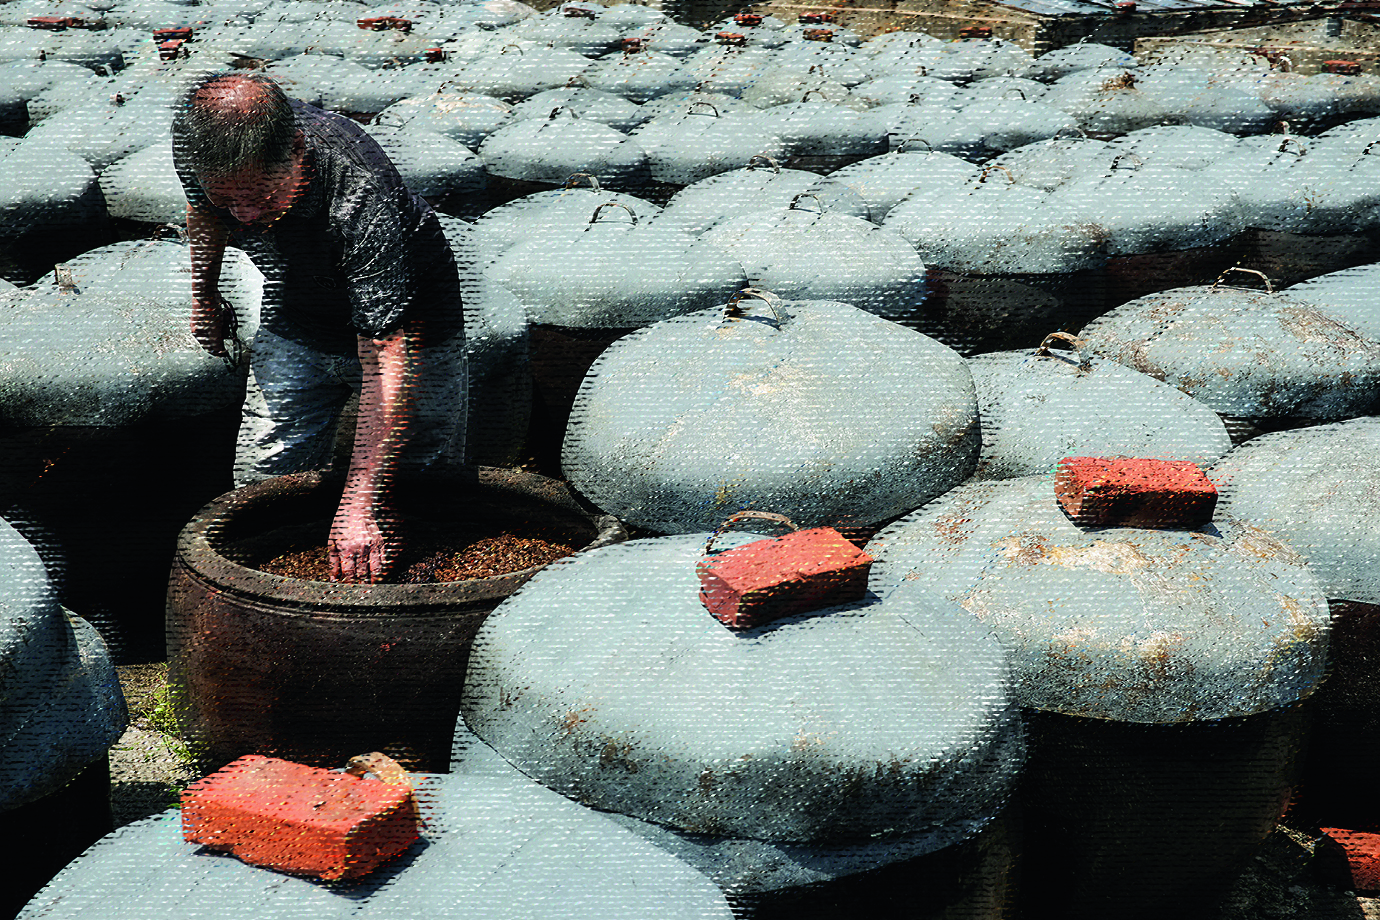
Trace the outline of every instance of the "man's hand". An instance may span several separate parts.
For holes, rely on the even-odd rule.
[[[213,356],[222,357],[229,356],[224,341],[231,336],[229,309],[216,295],[208,299],[194,301],[190,325],[192,334],[203,349]]]
[[[378,503],[370,501],[353,501],[347,496],[338,509],[332,524],[328,541],[328,555],[332,580],[365,583],[378,583],[386,577],[396,559],[398,548],[396,537],[397,528],[394,516]]]
[[[201,211],[189,204],[187,211],[187,225],[192,274],[192,292],[193,304],[190,324],[192,334],[201,347],[214,356],[228,357],[225,341],[231,334],[231,318],[219,292],[218,285],[227,235],[224,227],[215,216]]]
[[[401,328],[379,339],[358,338],[362,379],[354,445],[343,495],[332,526],[328,547],[333,579],[368,583],[380,581],[392,566],[397,550],[396,521],[387,503],[410,416],[411,354],[406,330]]]

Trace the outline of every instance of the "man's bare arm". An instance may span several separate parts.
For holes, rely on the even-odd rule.
[[[404,327],[381,339],[358,337],[358,350],[363,374],[354,447],[343,496],[332,525],[328,546],[332,577],[339,581],[378,582],[385,576],[397,556],[395,521],[387,499],[396,474],[399,455],[411,423],[412,349]]]
[[[227,353],[224,341],[229,334],[229,325],[219,292],[219,281],[224,252],[228,234],[218,218],[189,205],[187,211],[187,227],[192,269],[193,303],[191,321],[191,331],[201,347],[213,355],[224,357]]]

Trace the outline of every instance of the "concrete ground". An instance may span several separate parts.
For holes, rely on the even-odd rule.
[[[177,802],[181,788],[199,775],[178,758],[178,741],[158,727],[160,714],[157,707],[165,681],[166,665],[162,663],[125,666],[117,668],[130,713],[130,724],[123,736],[110,751],[112,812],[117,826],[163,811]]]

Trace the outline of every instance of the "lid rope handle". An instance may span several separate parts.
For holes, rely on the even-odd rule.
[[[999,170],[1007,175],[1009,181],[1012,185],[1016,184],[1016,180],[1010,169],[1003,165],[997,164],[990,164],[983,168],[978,179],[978,183],[985,183],[992,171]]]
[[[706,101],[698,100],[691,103],[686,110],[686,115],[699,114],[706,114],[701,112],[697,112],[696,108],[702,106],[708,108],[715,118],[721,117],[719,112],[713,104]]]
[[[777,161],[764,153],[751,156],[745,168],[752,169],[760,168],[758,162],[764,163],[776,173],[780,173],[780,167]]]
[[[392,112],[381,112],[371,121],[371,125],[375,127],[400,128],[405,127],[407,122],[399,114]],[[438,94],[444,92],[445,84],[438,90]]]
[[[1257,270],[1235,266],[1227,269],[1218,276],[1211,289],[1215,291],[1230,272],[1239,272],[1252,274],[1258,276],[1264,283],[1266,291],[1269,295],[1274,293],[1272,285],[1269,278],[1263,273]]]
[[[599,183],[596,177],[588,173],[578,172],[570,175],[567,179],[564,185],[564,189],[573,189],[579,186],[579,178],[587,179],[592,190],[596,192],[601,190]]]
[[[1042,340],[1035,353],[1037,357],[1054,357],[1050,347],[1053,342],[1061,342],[1074,352],[1078,360],[1079,373],[1091,370],[1091,356],[1085,353],[1086,341],[1070,333],[1058,331],[1049,334]]]
[[[1118,169],[1123,160],[1128,158],[1135,161],[1133,168],[1138,169],[1144,165],[1144,160],[1132,151],[1123,151],[1115,156],[1109,165],[1109,169],[1114,171]]]
[[[766,303],[776,317],[776,325],[778,329],[790,319],[790,315],[785,311],[780,297],[768,291],[750,288],[745,288],[735,294],[726,306],[725,313],[725,320],[734,320],[747,316],[746,311],[741,305],[741,301],[749,297],[754,297]]]
[[[590,219],[586,229],[598,222],[601,213],[604,209],[612,207],[618,207],[623,209],[628,212],[634,225],[636,224],[638,219],[636,213],[627,205],[621,202],[615,201],[610,201],[596,207]]]
[[[735,513],[722,523],[707,539],[702,555],[711,555],[713,542],[726,533],[733,524],[745,519],[764,520],[787,528],[791,531],[798,531],[799,527],[783,515],[769,512],[746,510]]]
[[[1281,153],[1288,151],[1291,145],[1296,148],[1295,155],[1300,156],[1306,155],[1307,149],[1303,143],[1294,137],[1285,135],[1276,152]]]
[[[906,145],[914,142],[918,142],[925,145],[925,154],[933,154],[933,146],[926,140],[922,137],[917,136],[913,136],[903,140],[896,146],[895,150],[898,154],[905,152]]]

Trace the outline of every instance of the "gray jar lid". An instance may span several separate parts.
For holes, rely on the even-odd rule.
[[[119,738],[127,720],[123,698],[105,648],[96,631],[77,617],[63,614],[38,551],[12,525],[0,519],[0,811],[21,806],[61,787]]]
[[[240,907],[280,920],[353,920],[424,918],[432,920],[602,920],[654,917],[670,920],[732,920],[724,895],[704,876],[675,857],[621,829],[601,815],[521,779],[468,775],[411,775],[423,821],[422,841],[363,879],[344,885],[329,885],[252,866],[230,856],[207,852],[182,838],[180,813],[176,808],[131,824],[102,839],[60,873],[31,903],[29,913],[50,918],[139,918],[143,920],[187,920],[226,917]]]
[[[1215,285],[1177,288],[1129,301],[1095,320],[1078,333],[1094,355],[1112,360],[1171,384],[1223,415],[1253,418],[1297,417],[1326,422],[1368,411],[1380,380],[1380,345],[1301,300],[1285,294]]]
[[[1208,474],[1221,493],[1218,507],[1273,534],[1307,559],[1326,596],[1335,599],[1380,605],[1380,516],[1380,417],[1363,417],[1337,423],[1273,433],[1249,440],[1221,458]]]
[[[653,843],[704,873],[731,898],[836,881],[937,852],[971,839],[993,824],[995,817],[972,818],[900,836],[881,836],[865,841],[853,840],[804,844],[690,834],[614,812],[603,813],[614,823]],[[498,780],[515,785],[537,785],[473,734],[462,718],[457,721],[450,772]]]
[[[563,447],[562,466],[574,487],[595,504],[621,519],[663,533],[690,533],[712,529],[735,511],[751,508],[785,514],[800,526],[859,526],[890,520],[962,482],[972,473],[980,446],[977,405],[970,372],[959,354],[931,338],[841,302],[778,300],[767,294],[766,302],[747,296],[740,303],[675,317],[633,332],[608,347],[582,382]]]
[[[17,807],[37,800],[64,787],[83,769],[100,758],[120,738],[128,724],[128,712],[117,674],[104,643],[96,629],[70,612],[61,611],[55,620],[58,630],[50,649],[57,654],[57,661],[50,667],[31,668],[17,677],[27,689],[19,695],[6,688],[6,711],[0,725],[0,810]],[[22,705],[10,710],[11,701],[22,698]]]
[[[46,689],[46,679],[61,668],[67,652],[66,625],[44,565],[38,553],[23,535],[6,521],[0,518],[0,749],[21,728],[30,708],[39,704]]]
[[[1025,706],[1072,715],[1136,722],[1169,723],[1243,716],[1279,708],[1309,695],[1323,679],[1329,623],[1326,601],[1302,557],[1259,528],[1220,514],[1200,530],[1080,529],[1065,514],[1054,497],[1052,475],[962,486],[880,532],[866,550],[877,559],[871,574],[871,589],[883,596],[909,581],[955,601],[998,634],[1013,656],[1016,701]]]
[[[776,841],[865,840],[877,834],[904,834],[997,813],[1023,760],[1023,740],[1008,701],[1005,653],[986,629],[951,605],[922,591],[899,591],[883,602],[871,599],[734,633],[701,605],[696,570],[708,533],[634,541],[582,555],[544,570],[493,613],[475,638],[461,709],[468,726],[513,765],[545,785],[582,802],[693,833]],[[715,546],[740,544],[748,538],[732,535]]]
[[[190,306],[126,294],[83,292],[79,286],[66,295],[45,289],[27,289],[9,293],[0,327],[0,421],[17,426],[65,425],[122,426],[150,418],[187,418],[235,403],[242,397],[244,374],[201,349],[189,331]]]
[[[1003,479],[1045,472],[1065,456],[1128,456],[1193,461],[1204,468],[1227,452],[1232,444],[1221,418],[1205,405],[1167,384],[1111,361],[1075,351],[1056,351],[1048,347],[1061,338],[1076,349],[1082,341],[1058,332],[1038,348],[978,355],[967,359],[978,397],[982,427],[982,451],[974,478]]]

